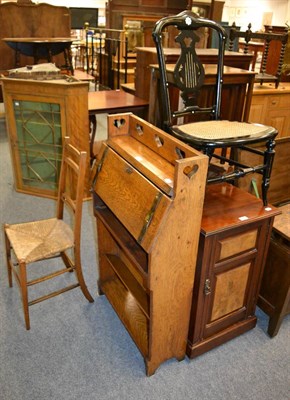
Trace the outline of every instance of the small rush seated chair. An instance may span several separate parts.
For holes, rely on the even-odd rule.
[[[208,175],[207,183],[216,183],[224,181],[234,182],[238,179],[250,173],[258,173],[262,175],[262,195],[264,204],[267,205],[267,191],[269,187],[271,171],[274,157],[275,138],[278,132],[275,128],[258,124],[235,121],[221,120],[221,96],[222,92],[224,53],[226,38],[226,32],[219,24],[213,21],[201,18],[187,9],[175,16],[164,17],[156,23],[152,34],[157,50],[159,69],[161,113],[163,124],[162,129],[208,155],[211,163],[209,170],[211,169],[213,159],[218,160],[220,166],[227,164],[229,168],[217,168],[221,173]],[[198,30],[206,28],[217,33],[218,45],[216,84],[211,104],[198,96],[205,77],[204,67],[197,55],[195,49],[196,44],[199,40]],[[172,68],[168,68],[163,49],[163,34],[170,27],[175,27],[177,31],[176,41],[181,49],[180,56],[173,68],[173,84],[172,80]],[[239,151],[246,151],[260,155],[261,163],[257,165],[246,165],[239,163],[237,155]],[[170,84],[179,92],[183,104],[176,110],[172,109],[173,100],[170,96],[171,91]],[[259,150],[251,146],[257,143],[265,143],[265,149]],[[171,78],[169,75],[171,69]]]
[[[234,42],[236,40],[243,39],[244,51],[243,49],[244,54],[248,54],[251,40],[257,40],[263,44],[263,51],[261,65],[259,73],[255,76],[255,81],[260,83],[261,85],[267,82],[274,83],[276,88],[278,88],[280,82],[283,64],[288,38],[288,32],[283,33],[265,32],[252,32],[251,28],[251,24],[248,25],[248,29],[245,31],[241,31],[236,28],[235,24],[233,24],[230,29],[229,36],[229,50],[233,52]],[[271,51],[279,54],[277,64],[273,63],[269,56]],[[272,51],[271,46],[276,46]]]
[[[20,289],[22,299],[26,329],[30,330],[29,306],[50,298],[77,287],[81,288],[83,294],[90,303],[94,301],[87,288],[82,273],[80,250],[81,222],[86,166],[87,152],[80,152],[69,143],[69,139],[65,138],[58,194],[56,218],[52,218],[16,224],[5,224],[4,228],[9,286],[12,287],[12,271],[15,277]],[[29,301],[28,296],[28,288],[31,286],[73,271],[76,276],[76,282],[68,285],[58,290]],[[43,276],[28,281],[27,265],[56,257],[60,257],[66,267],[58,271],[54,270]],[[73,225],[69,223],[64,220],[69,219]]]

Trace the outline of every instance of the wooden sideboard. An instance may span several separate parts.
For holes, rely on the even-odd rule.
[[[231,185],[226,183],[207,186],[206,190],[201,228],[195,280],[193,292],[190,327],[188,337],[187,354],[191,359],[255,327],[256,323],[255,309],[258,297],[263,270],[266,259],[272,225],[274,218],[280,211],[271,206],[265,207],[262,202],[255,197]]]
[[[148,84],[150,80],[151,71],[150,66],[152,64],[157,64],[157,53],[155,47],[140,47],[136,49],[136,60],[135,83],[135,95],[148,100],[150,95],[150,88]],[[245,54],[236,52],[225,51],[224,65],[247,70],[248,70],[253,58],[252,54]],[[216,64],[217,60],[217,49],[202,49],[198,48],[196,51],[201,60],[205,64]],[[164,50],[166,57],[168,63],[175,63],[180,55],[180,48],[165,48]]]
[[[96,217],[98,233],[99,271],[99,288],[106,296],[133,339],[144,358],[147,375],[152,375],[162,362],[173,357],[181,360],[185,357],[192,292],[201,219],[208,164],[208,158],[133,114],[121,114],[108,116],[108,141],[104,142],[98,157],[99,161],[93,184],[94,212]]]
[[[290,200],[290,181],[289,176],[290,154],[290,82],[281,82],[276,90],[274,84],[262,84],[264,85],[255,84],[253,91],[249,117],[249,121],[263,124],[273,126],[279,131],[276,139],[275,156],[271,176],[270,187],[268,193],[268,198],[271,204],[276,204],[283,203]],[[247,191],[253,191],[253,187],[252,182],[256,182],[259,193],[261,177],[257,174],[254,175],[245,177],[239,181],[239,187]],[[241,162],[245,161],[243,157],[247,157],[247,162],[250,156],[253,163],[257,163],[258,156],[253,154],[252,155],[241,152],[239,156]]]
[[[273,126],[278,130],[277,138],[288,137],[290,136],[290,82],[281,82],[278,88],[276,89],[274,84],[268,83],[262,85],[256,84],[254,85],[250,110],[249,121],[252,122],[261,123],[266,125]]]

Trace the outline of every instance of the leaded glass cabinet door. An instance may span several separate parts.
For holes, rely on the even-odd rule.
[[[56,193],[57,189],[60,169],[62,149],[61,107],[58,103],[42,102],[19,100],[14,100],[13,104],[16,126],[16,133],[17,137],[20,174],[22,181],[23,187],[29,187],[46,192]]]
[[[15,182],[15,189],[20,192],[42,196],[56,198],[57,193],[62,154],[62,144],[64,136],[70,136],[72,144],[80,150],[89,151],[88,102],[88,87],[86,83],[78,82],[69,83],[65,81],[55,82],[26,80],[3,78],[5,109]]]

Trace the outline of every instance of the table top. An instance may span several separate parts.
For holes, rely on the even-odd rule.
[[[119,111],[125,109],[129,112],[131,108],[146,107],[149,105],[148,101],[144,100],[122,90],[104,90],[102,91],[96,91],[88,93],[88,101],[89,113],[92,114],[100,113],[121,112]]]
[[[223,183],[219,184],[209,185],[206,188],[202,221],[201,226],[201,230],[204,234],[209,235],[232,228],[277,215],[281,212],[280,208],[276,208],[270,205],[268,206],[264,206],[262,201],[251,194],[245,191],[227,183]]]
[[[214,48],[195,48],[196,52],[198,56],[217,56],[218,52],[218,49]],[[179,55],[180,53],[180,48],[176,47],[171,47],[173,48],[163,48],[163,51],[165,55]],[[243,58],[248,57],[249,57],[249,55],[244,53],[226,50],[225,51],[224,55],[227,56],[235,56]],[[147,47],[143,46],[145,47],[138,47],[136,48],[136,52],[140,51],[142,52],[157,53],[156,47]]]
[[[70,37],[56,37],[52,38],[46,37],[41,38],[39,37],[31,37],[25,38],[21,37],[17,38],[14,37],[10,38],[2,38],[2,40],[6,42],[19,43],[41,43],[39,44],[48,43],[69,43],[67,42],[73,43],[74,39]]]
[[[264,42],[260,42],[250,41],[247,43],[244,41],[239,41],[239,46],[243,46],[243,47],[247,45],[250,47],[255,47],[262,49],[264,48]]]
[[[226,66],[224,66],[224,75],[230,76],[232,75],[234,76],[239,75],[252,76],[256,74],[254,71],[246,70],[234,67]],[[205,74],[207,76],[216,75],[217,71],[217,66],[214,64],[204,64]],[[176,64],[167,64],[166,67],[166,71],[173,74]],[[159,71],[159,65],[157,64],[153,64],[149,66]]]

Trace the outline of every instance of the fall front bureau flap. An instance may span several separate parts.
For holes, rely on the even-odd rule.
[[[206,178],[207,162],[207,157],[143,120],[131,114],[122,114],[108,117],[108,127],[109,139],[103,143],[102,148],[98,156],[97,170],[93,182],[93,190],[120,221],[144,249],[148,250],[153,239],[159,230],[163,218],[168,210],[177,201],[187,204],[192,194]]]
[[[161,221],[164,213],[170,204],[170,197],[165,194],[155,185],[151,182],[135,168],[104,143],[103,148],[102,158],[98,166],[98,170],[94,185],[94,189],[97,194],[139,243],[144,245],[143,241],[146,236],[146,242],[150,241],[155,235]]]

